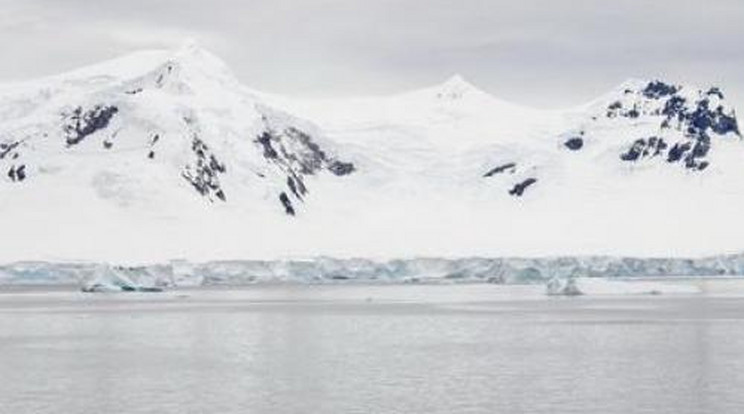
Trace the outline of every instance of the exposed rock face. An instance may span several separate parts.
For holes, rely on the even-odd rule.
[[[336,160],[332,160],[328,166],[328,170],[332,173],[337,176],[343,176],[348,175],[353,173],[356,169],[353,163],[348,162],[344,162]]]
[[[21,156],[19,149],[23,143],[20,141],[7,141],[9,142],[0,143],[0,162],[5,160],[9,164],[6,175],[13,182],[20,182],[26,180],[27,174],[26,165],[19,160]]]
[[[340,161],[328,155],[313,139],[310,134],[306,133],[295,127],[290,126],[278,131],[269,127],[260,135],[256,138],[256,142],[262,147],[265,158],[303,175],[313,175],[322,170],[326,170],[338,176],[348,175],[355,171],[355,166],[351,163]]]
[[[11,180],[15,182],[19,182],[25,180],[26,176],[25,165],[15,166],[16,165],[12,166],[8,172],[8,176]]]
[[[626,153],[621,154],[620,158],[624,161],[636,161],[643,158],[650,158],[662,155],[668,146],[663,138],[655,137],[651,137],[647,139],[637,139]]]
[[[208,146],[196,135],[193,138],[191,148],[196,159],[193,164],[187,165],[181,175],[196,189],[199,194],[206,197],[212,201],[216,198],[222,201],[226,201],[226,196],[220,185],[219,179],[219,175],[226,173],[226,168],[210,150]]]
[[[715,139],[723,139],[727,136],[741,136],[734,110],[726,107],[723,93],[717,88],[695,91],[658,81],[653,81],[638,89],[627,89],[622,98],[608,105],[606,112],[607,118],[625,118],[631,120],[642,120],[659,123],[659,135],[648,138],[637,138],[620,156],[620,160],[628,162],[636,162],[646,159],[657,158],[668,163],[679,164],[690,170],[701,171],[707,168],[710,163],[706,158],[710,151]]]
[[[69,147],[78,144],[90,135],[107,127],[112,119],[120,110],[115,106],[103,105],[97,105],[88,111],[79,106],[73,110],[70,114],[63,114],[64,123],[63,127],[66,137],[66,142]]]
[[[291,198],[301,203],[309,192],[306,183],[306,177],[316,175],[326,170],[335,176],[345,176],[353,173],[357,169],[353,163],[341,161],[332,156],[315,141],[311,134],[302,130],[296,126],[277,121],[273,114],[265,114],[263,118],[264,124],[264,129],[254,140],[262,151],[263,157],[285,175],[286,191],[280,192],[279,199],[287,214],[293,216],[297,213]]]
[[[510,195],[518,197],[522,196],[527,188],[535,184],[538,180],[535,178],[529,178],[525,180],[516,184],[509,192]]]
[[[6,158],[6,156],[13,156],[12,153],[20,144],[20,142],[16,141],[11,141],[13,142],[4,143],[0,143],[0,160],[2,160]],[[15,153],[15,156],[17,156],[17,153]]]
[[[671,96],[677,93],[679,89],[677,86],[665,84],[664,82],[658,81],[651,81],[642,92],[645,97],[651,99],[659,99],[665,97]]]
[[[289,215],[293,216],[296,214],[293,206],[290,199],[289,198],[286,193],[282,192],[279,196],[279,199],[282,205],[284,206],[286,214]]]
[[[507,163],[493,168],[484,174],[484,177],[488,178],[489,177],[506,172],[514,173],[517,167],[516,163]]]
[[[584,140],[582,138],[578,137],[573,137],[564,142],[564,146],[570,150],[575,151],[577,151],[583,148],[584,144]]]

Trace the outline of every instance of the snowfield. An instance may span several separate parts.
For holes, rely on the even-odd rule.
[[[285,263],[287,259],[326,257],[385,260],[421,257],[546,257],[567,256],[700,257],[741,252],[744,221],[739,218],[744,202],[744,150],[735,112],[719,88],[700,88],[659,81],[630,80],[594,101],[576,108],[548,111],[526,108],[499,100],[456,76],[440,85],[392,96],[335,100],[300,100],[256,91],[240,84],[222,61],[192,44],[179,50],[142,52],[54,77],[0,87],[0,253],[0,262],[155,264],[183,257],[195,262],[239,260]]]

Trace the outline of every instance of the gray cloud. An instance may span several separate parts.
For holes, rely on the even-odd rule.
[[[574,104],[593,98],[628,77],[661,78],[704,85],[720,84],[742,103],[744,99],[744,24],[744,3],[739,0],[710,0],[704,3],[690,0],[626,0],[622,1],[594,0],[489,0],[250,0],[131,0],[127,1],[51,0],[0,0],[0,46],[5,64],[0,65],[0,79],[19,79],[55,73],[145,47],[175,47],[184,38],[193,38],[225,59],[245,83],[260,89],[297,95],[326,96],[387,93],[437,83],[456,71],[498,97],[537,106],[560,106]]]

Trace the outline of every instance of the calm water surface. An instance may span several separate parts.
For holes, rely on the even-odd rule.
[[[612,297],[546,298],[539,287],[459,286],[283,286],[167,292],[162,294],[87,295],[70,291],[0,291],[0,414],[153,413],[727,413],[744,413],[744,296],[712,294]]]

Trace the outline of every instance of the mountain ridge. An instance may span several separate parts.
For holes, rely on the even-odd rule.
[[[640,255],[717,254],[739,250],[737,212],[744,203],[744,193],[737,189],[744,178],[744,169],[738,161],[744,154],[736,113],[719,88],[697,88],[658,81],[630,81],[586,105],[565,110],[537,110],[501,101],[456,75],[439,85],[390,96],[340,100],[297,100],[256,91],[242,85],[219,58],[192,44],[175,51],[144,52],[59,75],[0,89],[0,228],[15,236],[0,248],[0,260],[63,258],[116,258],[169,259],[186,256],[207,259],[258,258],[288,256],[488,256],[555,255],[577,253]]]

